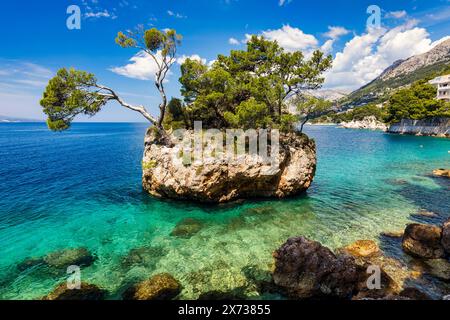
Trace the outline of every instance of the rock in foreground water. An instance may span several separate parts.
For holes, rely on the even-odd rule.
[[[416,257],[430,259],[438,259],[444,257],[444,250],[442,244],[441,245],[442,230],[440,227],[436,226],[420,224],[410,224],[406,227],[403,239],[402,246],[404,251],[409,254]]]
[[[359,273],[352,257],[345,255],[336,256],[333,252],[319,243],[303,237],[291,238],[274,253],[275,263],[275,270],[273,274],[274,283],[279,287],[290,297],[296,299],[328,297],[343,298],[350,298],[356,287],[359,280]]]
[[[170,300],[174,298],[180,294],[181,290],[181,285],[174,277],[169,274],[164,273],[156,275],[151,278],[131,287],[124,292],[122,296],[124,300]]]
[[[449,178],[450,178],[450,169],[437,169],[433,171],[433,175],[438,177]]]
[[[443,224],[442,231],[442,236],[441,243],[445,251],[449,256],[450,254],[450,219],[449,219]]]
[[[360,257],[367,257],[375,255],[380,253],[380,250],[378,246],[375,241],[369,240],[359,240],[349,245],[343,249],[343,251],[353,256]]]
[[[95,261],[95,257],[90,253],[88,249],[84,248],[77,248],[73,249],[66,249],[58,251],[53,252],[47,255],[43,258],[44,262],[50,267],[61,269],[59,268],[66,268],[72,265],[75,265],[80,267],[85,266],[89,266]]]
[[[104,300],[106,293],[106,291],[102,289],[95,285],[82,282],[80,289],[68,289],[67,283],[63,283],[58,286],[50,293],[46,296],[41,299],[46,300]]]

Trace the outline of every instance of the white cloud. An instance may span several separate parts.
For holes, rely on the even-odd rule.
[[[130,59],[130,63],[124,66],[111,68],[110,71],[123,76],[130,78],[141,80],[149,80],[154,79],[158,70],[158,66],[152,57],[144,51],[141,51]],[[158,60],[162,59],[159,51],[156,56]]]
[[[41,109],[38,106],[44,89],[49,79],[53,76],[53,72],[49,69],[43,66],[33,63],[17,60],[12,60],[0,59],[0,113],[5,116],[42,119]]]
[[[106,10],[95,12],[89,12],[85,13],[84,17],[87,18],[97,19],[100,18],[107,18],[116,19],[117,17],[114,13],[110,13],[109,11],[105,9]]]
[[[399,19],[407,16],[407,12],[405,10],[402,10],[398,11],[392,11],[387,13],[386,16],[388,18],[392,18]]]
[[[337,26],[330,26],[328,27],[329,31],[324,34],[327,37],[331,39],[335,40],[341,37],[342,36],[346,35],[351,32],[350,31],[343,27]]]
[[[429,51],[435,45],[439,43],[442,39],[433,43],[429,38],[428,32],[423,28],[416,27],[414,20],[403,25],[389,30],[385,29],[372,29],[361,35],[357,35],[347,42],[343,50],[337,53],[333,63],[332,69],[326,73],[326,78],[325,87],[339,89],[354,90],[368,83],[378,76],[396,60],[409,58],[409,57]]]
[[[325,42],[320,48],[325,54],[329,54],[333,52],[333,47],[335,42],[341,37],[350,33],[350,31],[343,27],[339,26],[329,26],[328,28],[328,32],[325,33],[324,36],[330,39]]]
[[[230,45],[239,45],[240,43],[240,41],[234,38],[230,38],[228,42],[229,42]]]
[[[331,39],[329,40],[327,40],[320,48],[320,50],[326,54],[331,54],[333,50],[333,45],[335,41],[336,40]]]
[[[291,0],[279,0],[279,6],[284,6],[284,5],[289,3],[293,1]]]
[[[33,63],[14,60],[5,60],[0,62],[0,81],[1,85],[0,90],[7,89],[20,92],[25,88],[28,87],[44,88],[49,80],[53,75],[53,72],[47,68]]]
[[[124,66],[110,68],[109,70],[115,73],[129,78],[141,80],[150,80],[155,79],[158,70],[158,66],[153,58],[147,53],[143,51],[140,51],[130,59],[130,63]],[[190,59],[199,61],[206,65],[207,60],[202,58],[199,55],[195,54],[189,56],[183,55],[176,59],[176,62],[181,65],[186,59]],[[161,53],[157,51],[156,58],[158,61],[162,61]],[[172,74],[169,70],[168,77]]]
[[[182,57],[177,58],[177,63],[181,65],[182,64],[188,59],[195,60],[200,62],[204,64],[208,63],[207,62],[207,60],[202,58],[199,55],[195,54],[190,56],[184,55],[180,56]]]
[[[168,9],[167,14],[170,16],[181,19],[184,18],[185,18],[187,17],[179,13],[177,13],[171,10],[169,10]]]
[[[267,30],[262,32],[263,36],[270,40],[277,40],[278,44],[288,51],[309,51],[312,49],[317,48],[318,44],[318,40],[312,35],[306,34],[301,30],[297,28],[294,28],[289,25],[284,25],[282,28],[274,30]],[[246,37],[248,41],[251,36],[247,34]]]

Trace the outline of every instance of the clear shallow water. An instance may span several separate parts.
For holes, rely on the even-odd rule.
[[[242,291],[249,297],[259,298],[254,280],[267,278],[272,262],[272,252],[290,236],[305,235],[332,248],[337,248],[358,239],[379,239],[381,231],[403,229],[405,224],[414,220],[410,215],[421,209],[427,209],[440,214],[438,219],[421,219],[422,222],[438,223],[450,216],[450,184],[446,180],[429,177],[433,169],[450,166],[450,139],[388,135],[378,132],[339,129],[332,127],[307,127],[307,133],[317,141],[319,162],[315,182],[306,195],[282,201],[250,201],[240,205],[202,206],[190,203],[161,201],[146,195],[141,188],[141,161],[145,124],[76,124],[70,131],[63,133],[50,133],[43,124],[0,124],[0,299],[33,299],[44,295],[65,278],[36,268],[19,273],[16,265],[28,257],[39,257],[56,250],[67,248],[86,247],[98,257],[94,265],[83,269],[82,279],[108,289],[112,298],[117,298],[128,284],[161,272],[170,272],[183,284],[182,298],[194,299],[207,291]],[[186,218],[194,218],[203,221],[203,228],[191,238],[179,238],[170,235],[176,224]],[[123,263],[130,250],[145,247],[146,263],[132,265]],[[381,245],[389,254],[399,257],[398,245],[381,241]]]

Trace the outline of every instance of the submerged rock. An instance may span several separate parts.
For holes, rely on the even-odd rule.
[[[122,267],[128,268],[136,265],[140,265],[146,267],[151,268],[155,267],[157,262],[167,253],[162,247],[141,247],[139,248],[135,248],[130,250],[128,254],[123,258],[121,263]]]
[[[444,223],[442,229],[442,236],[441,243],[445,251],[449,256],[450,254],[450,218],[445,222]]]
[[[425,272],[430,275],[442,280],[446,281],[450,281],[450,263],[445,259],[431,259],[424,261],[425,265],[426,265]]]
[[[407,279],[416,278],[421,275],[414,271],[410,271],[399,261],[390,257],[386,257],[375,242],[370,240],[360,240],[342,249],[338,249],[337,253],[345,253],[351,255],[356,260],[354,260],[360,271],[360,278],[357,289],[358,294],[353,298],[357,300],[365,298],[372,298],[377,299],[385,297],[389,295],[397,295],[402,289]],[[374,289],[369,287],[367,282],[374,271],[373,267],[378,267],[381,274],[381,279],[380,288]]]
[[[25,271],[32,268],[42,265],[44,265],[45,262],[43,258],[27,258],[16,266],[19,271]]]
[[[179,222],[176,226],[171,233],[171,237],[172,236],[184,238],[189,238],[191,237],[200,231],[203,227],[203,222],[192,218],[188,218]]]
[[[433,212],[426,210],[422,209],[417,212],[418,213],[412,214],[412,216],[421,217],[434,218],[439,217],[439,215]]]
[[[215,158],[210,157],[200,163],[188,164],[183,164],[184,153],[180,146],[167,146],[158,144],[152,130],[149,130],[146,137],[143,163],[148,165],[143,165],[143,187],[151,194],[158,197],[199,201],[203,202],[220,203],[241,199],[259,197],[268,197],[283,198],[301,193],[307,190],[310,186],[314,177],[316,168],[316,158],[315,143],[305,135],[295,135],[283,136],[280,142],[280,152],[274,156],[278,161],[279,165],[273,165],[263,162],[261,158],[256,155],[246,154],[236,160],[229,160],[219,157]],[[193,132],[186,132],[187,137],[192,136]]]
[[[72,265],[75,265],[80,267],[84,266],[88,266],[92,265],[96,258],[90,253],[88,249],[84,248],[77,248],[73,249],[66,249],[53,252],[47,255],[42,260],[50,267],[59,269],[68,267]]]
[[[444,257],[444,250],[441,244],[442,229],[436,226],[420,224],[410,224],[406,227],[402,243],[402,247],[404,251],[410,255],[421,258],[430,259],[436,259]]]
[[[399,295],[400,296],[408,298],[412,300],[432,300],[432,298],[425,293],[420,290],[416,288],[411,287],[407,287],[400,292]]]
[[[66,283],[63,283],[58,286],[50,293],[46,296],[41,299],[44,300],[103,300],[105,297],[107,292],[95,285],[82,282],[80,289],[68,289]]]
[[[404,234],[404,232],[403,230],[400,230],[396,231],[386,231],[381,233],[381,237],[382,236],[390,238],[402,238]]]
[[[319,243],[302,237],[291,238],[274,253],[275,263],[275,270],[273,274],[274,283],[279,287],[290,297],[296,299],[325,297],[346,298],[350,298],[356,287],[359,280],[359,273],[353,258],[346,255],[341,255],[337,256],[330,250]]]
[[[450,169],[436,169],[438,170],[434,170],[433,173],[434,176],[446,178],[450,178]]]
[[[151,278],[131,287],[124,292],[122,296],[124,300],[169,300],[173,299],[179,295],[181,291],[181,285],[174,277],[166,273],[156,275]]]

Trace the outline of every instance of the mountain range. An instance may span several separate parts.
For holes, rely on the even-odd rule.
[[[366,104],[371,102],[380,103],[385,101],[389,98],[389,94],[392,90],[407,86],[418,80],[425,79],[430,79],[443,73],[450,73],[450,38],[437,45],[428,52],[408,58],[404,60],[398,60],[382,72],[379,76],[369,83],[348,95],[340,101],[344,109]]]

